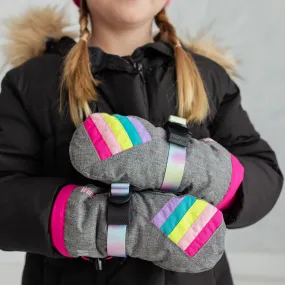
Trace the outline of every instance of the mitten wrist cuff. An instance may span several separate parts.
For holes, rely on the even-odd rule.
[[[54,246],[58,251],[61,254],[66,257],[72,258],[72,257],[68,252],[65,246],[64,236],[65,214],[66,208],[69,198],[72,193],[72,192],[79,186],[70,184],[63,187],[59,193],[56,199],[52,209],[51,218],[51,231],[52,241]]]

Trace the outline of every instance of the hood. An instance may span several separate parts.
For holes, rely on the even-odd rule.
[[[50,38],[58,40],[64,36],[70,37],[74,39],[78,37],[78,33],[70,31],[71,25],[66,19],[64,9],[58,9],[58,7],[48,6],[44,8],[31,9],[22,16],[9,19],[4,25],[6,29],[6,33],[5,40],[8,42],[2,46],[3,48],[4,57],[7,63],[15,67],[19,66],[31,58],[42,55],[44,53],[46,46],[46,40]],[[201,33],[198,37],[192,38],[185,44],[189,49],[195,53],[209,58],[225,68],[231,77],[237,76],[236,68],[237,66],[237,61],[230,53],[229,49],[217,45],[214,38],[207,38],[205,33]]]

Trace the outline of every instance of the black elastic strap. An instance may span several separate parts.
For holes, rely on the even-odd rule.
[[[129,224],[129,213],[130,209],[129,205],[130,197],[130,185],[122,183],[121,184],[112,184],[111,190],[108,201],[108,216],[107,220],[108,224],[107,247],[108,255],[115,257],[126,257],[126,247],[125,249],[126,241],[126,235],[127,227]]]

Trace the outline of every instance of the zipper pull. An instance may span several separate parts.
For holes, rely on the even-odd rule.
[[[90,259],[90,261],[94,266],[97,271],[102,271],[103,269],[103,261],[101,259],[97,258],[94,258]]]
[[[135,69],[138,71],[143,81],[144,83],[145,81],[145,80],[143,72],[143,64],[139,62],[135,62],[134,65]]]
[[[139,72],[142,72],[143,68],[143,64],[141,63],[136,63],[136,67]]]

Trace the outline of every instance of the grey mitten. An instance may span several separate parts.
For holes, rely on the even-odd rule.
[[[178,197],[170,193],[156,193],[152,191],[136,192],[131,195],[129,216],[130,222],[127,228],[125,239],[126,254],[131,257],[150,261],[163,268],[173,271],[180,272],[197,273],[211,269],[221,257],[224,251],[225,227],[222,214],[219,210],[207,202],[195,198],[189,195]],[[70,257],[83,257],[103,258],[107,257],[107,236],[108,232],[107,217],[107,211],[108,195],[101,192],[99,188],[93,186],[87,187],[77,187],[73,185],[68,185],[61,190],[55,202],[52,213],[51,221],[52,237],[54,245],[62,255]]]
[[[198,140],[190,137],[186,139],[186,151],[185,157],[171,146],[167,139],[167,133],[165,129],[156,127],[147,121],[138,117],[102,114],[97,113],[92,115],[75,131],[70,147],[70,155],[72,163],[76,170],[88,178],[106,183],[129,183],[139,189],[165,190],[165,180],[179,180],[177,192],[183,192],[205,200],[221,209],[225,208],[229,204],[243,179],[243,168],[237,159],[218,143],[210,139]]]

